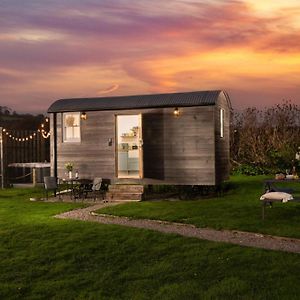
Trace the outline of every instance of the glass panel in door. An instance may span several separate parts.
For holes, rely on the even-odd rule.
[[[117,118],[117,176],[119,178],[142,178],[142,164],[141,153],[142,149],[141,122],[141,115],[118,115]]]

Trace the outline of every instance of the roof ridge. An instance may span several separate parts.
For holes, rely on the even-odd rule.
[[[179,106],[199,106],[214,105],[222,92],[225,94],[222,90],[209,90],[207,91],[201,91],[181,92],[171,93],[151,94],[124,96],[98,97],[86,98],[72,98],[60,99],[56,101],[49,107],[48,111],[49,113],[60,112],[83,111],[90,111],[135,109],[158,108]]]
[[[163,93],[145,94],[140,94],[122,95],[109,96],[93,97],[79,97],[65,98],[61,98],[56,101],[63,100],[72,100],[93,99],[111,99],[118,98],[137,97],[158,96],[166,96],[170,95],[170,96],[174,95],[185,94],[193,94],[202,93],[209,92],[207,93],[215,92],[219,93],[223,91],[224,90],[207,90],[203,91],[193,91],[181,92],[167,93]]]

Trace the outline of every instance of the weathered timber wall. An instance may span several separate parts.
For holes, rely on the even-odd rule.
[[[63,142],[62,129],[62,114],[58,113],[56,125],[57,131],[57,175],[62,178],[67,176],[64,166],[66,162],[73,162],[82,177],[93,177],[97,176],[110,179],[114,181],[127,181],[115,178],[115,115],[142,114],[143,118],[143,124],[144,180],[130,180],[130,182],[140,182],[146,184],[156,183],[161,184],[187,184],[214,185],[216,180],[215,171],[215,106],[203,106],[201,107],[180,107],[180,117],[173,116],[173,108],[113,111],[103,111],[87,112],[88,117],[86,121],[81,121],[81,143],[69,143]],[[108,138],[113,138],[113,144],[109,147]],[[54,147],[52,147],[51,157],[55,159]],[[52,162],[52,170],[56,163]]]

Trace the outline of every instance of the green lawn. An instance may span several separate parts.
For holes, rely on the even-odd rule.
[[[166,220],[193,224],[199,227],[209,227],[219,229],[234,229],[246,231],[258,232],[275,235],[300,238],[300,203],[282,203],[275,204],[273,208],[266,208],[266,220],[263,222],[261,218],[261,205],[259,198],[263,191],[263,180],[267,177],[259,176],[254,177],[238,176],[234,176],[230,181],[232,188],[225,196],[212,199],[193,201],[148,201],[133,203],[123,204],[119,206],[109,207],[101,210],[98,212],[116,215],[138,218],[146,218]],[[300,190],[300,184],[293,187]]]
[[[139,299],[294,299],[299,299],[300,257],[295,254],[240,247],[234,245],[211,242],[139,229],[134,229],[117,226],[77,221],[53,219],[52,215],[80,206],[75,204],[29,202],[28,198],[38,192],[31,190],[0,190],[0,299]]]

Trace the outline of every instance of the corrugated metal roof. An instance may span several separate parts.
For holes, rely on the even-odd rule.
[[[58,100],[51,105],[48,110],[48,113],[80,111],[91,111],[112,110],[135,109],[147,108],[166,107],[204,106],[214,105],[216,102],[220,93],[224,93],[227,98],[229,99],[226,93],[220,90],[213,91],[204,91],[177,93],[144,95],[124,96],[109,97],[93,98],[84,98],[62,99]]]

